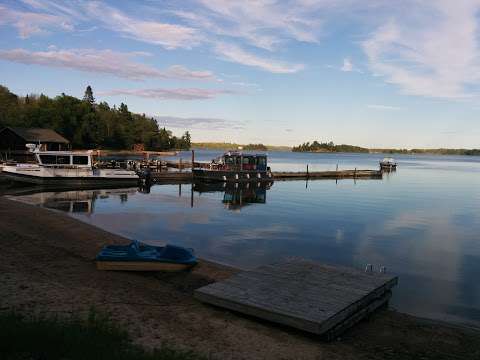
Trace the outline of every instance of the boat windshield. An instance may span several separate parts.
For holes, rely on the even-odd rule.
[[[39,156],[40,164],[45,165],[80,165],[89,166],[89,155],[74,155],[64,154],[60,155],[48,154],[40,154]]]

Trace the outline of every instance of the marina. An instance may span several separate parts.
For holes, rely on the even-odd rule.
[[[266,182],[258,187],[258,183],[203,182],[157,183],[150,188],[105,190],[69,192],[66,196],[60,189],[38,190],[36,194],[16,195],[16,199],[49,208],[63,210],[72,216],[105,229],[152,245],[173,244],[195,249],[197,256],[248,270],[281,260],[284,256],[297,256],[317,262],[364,269],[366,263],[387,266],[389,273],[399,277],[399,285],[395,290],[390,304],[400,311],[418,316],[478,326],[477,312],[480,307],[475,279],[477,259],[480,255],[478,244],[478,188],[476,184],[480,171],[479,158],[467,157],[397,155],[396,160],[400,165],[398,172],[383,174],[382,180],[334,179]],[[335,171],[338,162],[341,168],[373,168],[380,158],[375,154],[310,154],[273,152],[269,154],[269,165],[275,169],[301,171],[307,162],[311,171]],[[207,159],[217,152],[197,152],[197,159]]]

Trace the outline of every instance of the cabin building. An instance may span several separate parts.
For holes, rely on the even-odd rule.
[[[39,145],[39,150],[44,151],[64,151],[70,149],[70,142],[52,129],[36,128],[6,127],[0,130],[0,150],[1,158],[11,160],[22,161],[30,161],[34,160],[33,157],[26,147],[28,143]]]

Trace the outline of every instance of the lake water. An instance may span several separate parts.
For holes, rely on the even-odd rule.
[[[246,269],[288,257],[300,257],[328,263],[364,268],[366,263],[387,267],[387,271],[399,275],[399,286],[395,288],[391,305],[400,311],[420,316],[480,326],[480,157],[426,156],[397,155],[398,171],[384,176],[383,180],[325,180],[276,182],[267,186],[221,186],[163,185],[153,186],[148,194],[133,189],[82,191],[59,193],[45,193],[21,196],[22,200],[69,212],[74,217],[116,233],[153,244],[171,243],[194,248],[200,257]],[[334,170],[338,163],[339,169],[376,169],[383,155],[367,154],[316,154],[273,152],[268,155],[272,170],[304,171],[308,163],[310,170]],[[197,151],[196,160],[209,160],[219,153],[210,151]],[[182,158],[189,159],[190,153],[183,153]]]

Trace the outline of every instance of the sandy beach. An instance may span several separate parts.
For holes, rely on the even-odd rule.
[[[74,313],[86,315],[91,307],[110,314],[113,320],[125,327],[137,343],[148,348],[166,343],[182,349],[190,349],[213,359],[480,359],[480,331],[426,320],[389,310],[382,310],[348,331],[336,341],[328,343],[310,335],[288,328],[282,327],[202,304],[193,298],[193,290],[204,285],[227,277],[234,273],[235,269],[203,261],[190,272],[171,274],[146,274],[97,271],[93,259],[102,246],[109,243],[126,243],[128,240],[59,213],[0,197],[0,240],[3,248],[0,254],[0,311],[16,310],[24,314],[39,313],[62,315]]]

